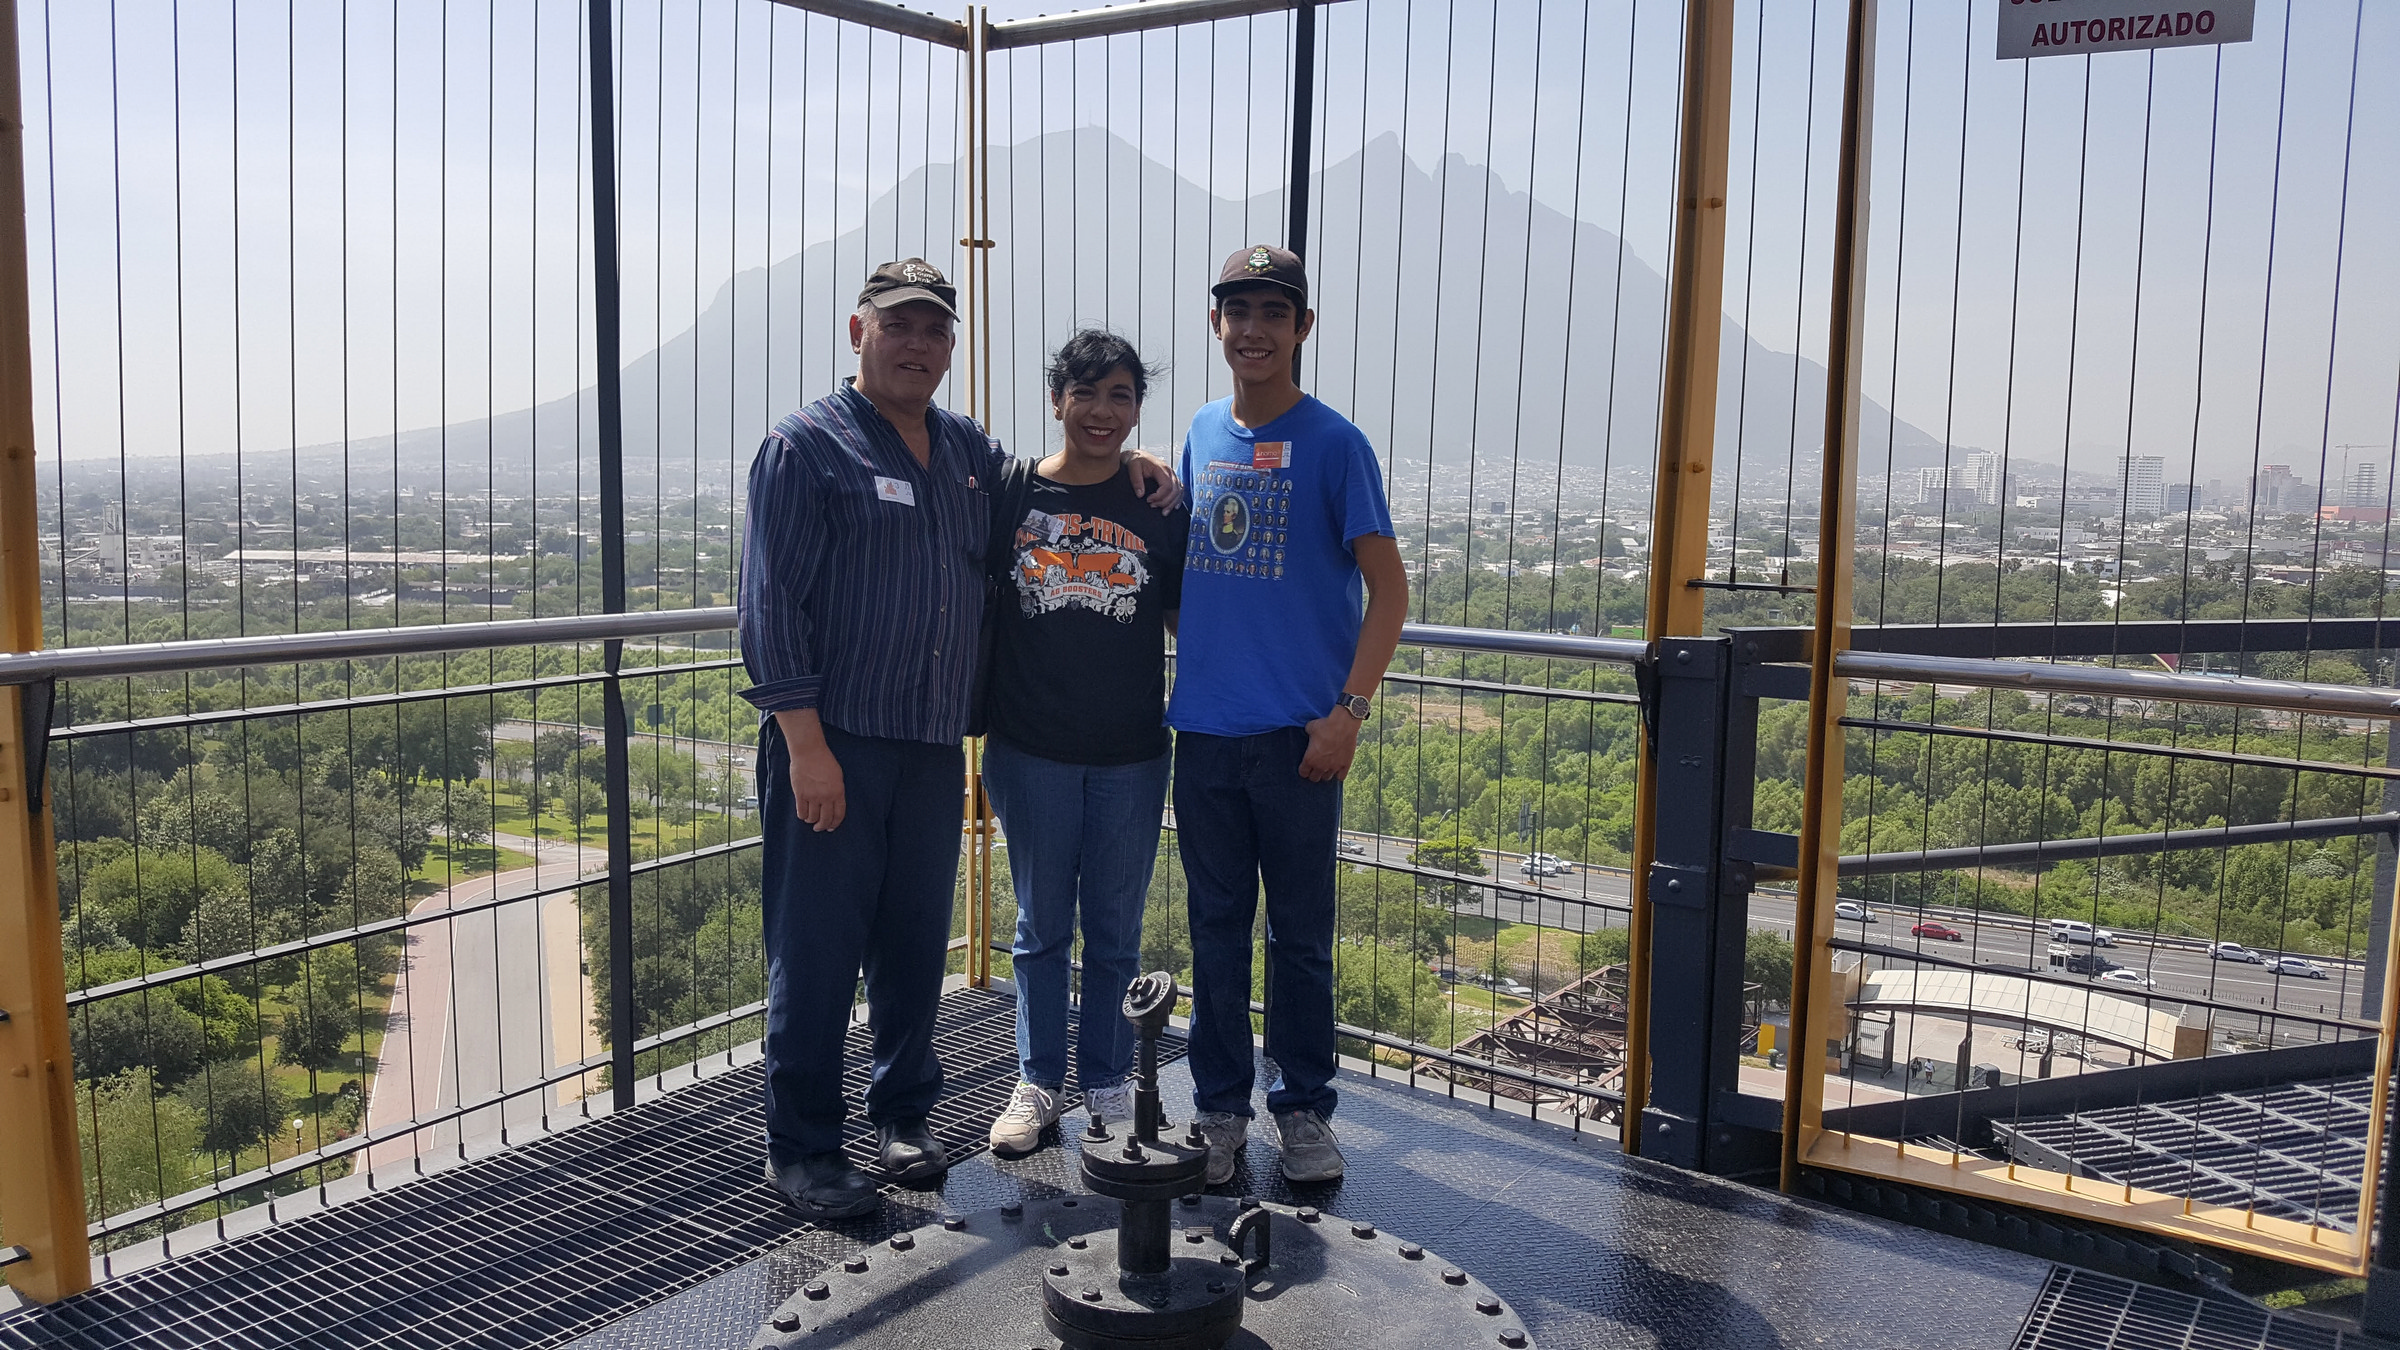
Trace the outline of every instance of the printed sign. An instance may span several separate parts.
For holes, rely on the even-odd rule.
[[[2252,37],[2255,0],[1999,0],[1996,59],[2008,59],[2248,42]]]

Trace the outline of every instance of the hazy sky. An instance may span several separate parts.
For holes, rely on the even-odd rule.
[[[69,458],[286,448],[520,409],[590,382],[584,65],[578,0],[54,1],[23,6],[37,356],[46,440]],[[2259,461],[2314,467],[2346,442],[2388,460],[2400,370],[2400,79],[2400,6],[2260,0],[2256,41],[2238,46],[2007,63],[1992,59],[1995,0],[1885,0],[1878,71],[1867,388],[1908,420],[1955,443],[2104,471],[2125,445],[2231,479]],[[957,262],[958,56],[754,0],[634,0],[623,7],[620,86],[627,357],[686,327],[730,276],[858,227],[868,201],[931,164],[936,188],[857,247]],[[1666,270],[1681,3],[1670,0],[1351,0],[1324,10],[1321,163],[1393,134],[1422,167],[1454,155],[1624,238],[1635,257]],[[1278,187],[1288,146],[1286,15],[995,57],[994,139],[1103,123],[1228,200]],[[1726,309],[1771,349],[1822,348],[1843,5],[1827,0],[1740,4]],[[1057,229],[1100,184],[1075,184],[1041,221],[995,222],[995,232]],[[1493,269],[1483,284],[1544,284],[1560,259]],[[1316,256],[1333,267],[1345,222],[1319,219]],[[999,19],[1056,5],[995,5]]]

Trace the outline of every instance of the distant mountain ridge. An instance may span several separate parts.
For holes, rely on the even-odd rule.
[[[1429,170],[1408,159],[1389,135],[1318,173],[1312,263],[1320,323],[1305,372],[1311,391],[1351,415],[1383,449],[1411,459],[1512,461],[1529,466],[1646,466],[1655,453],[1665,290],[1663,278],[1608,231],[1554,210],[1455,154]],[[1205,287],[1225,253],[1254,240],[1282,237],[1282,190],[1236,199],[1213,193],[1101,128],[1081,128],[992,149],[992,353],[1003,378],[993,391],[991,429],[1014,449],[1036,450],[1050,421],[1039,375],[1048,351],[1083,321],[1107,321],[1171,367],[1143,427],[1143,443],[1171,447],[1197,404],[1223,392],[1222,371],[1205,329]],[[622,385],[628,489],[651,494],[663,482],[721,491],[738,476],[773,418],[830,389],[850,361],[843,324],[865,270],[891,253],[923,253],[958,276],[957,247],[947,242],[951,165],[911,174],[873,201],[859,225],[766,267],[747,268],[721,285],[696,322],[625,364]],[[538,462],[543,493],[596,483],[596,393],[591,389],[491,419],[475,420],[403,433],[396,451],[403,484],[435,481],[447,457],[453,491],[482,493],[487,465],[501,492],[522,491]],[[1814,463],[1823,419],[1824,370],[1816,362],[1763,348],[1727,317],[1722,340],[1717,453],[1728,464],[1739,433],[1752,464]],[[1870,404],[1861,429],[1861,460],[1871,474],[1885,467],[1887,428],[1901,469],[1941,462],[1938,439]],[[388,435],[351,443],[353,473],[389,478],[396,452]],[[339,444],[301,447],[303,474],[340,475]],[[963,336],[954,372],[963,373],[979,330]]]

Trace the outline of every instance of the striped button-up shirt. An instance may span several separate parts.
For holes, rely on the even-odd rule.
[[[824,722],[855,735],[954,744],[965,736],[979,645],[990,491],[1006,458],[998,444],[967,417],[938,408],[928,410],[929,462],[921,466],[892,425],[847,379],[838,391],[783,418],[765,439],[751,469],[739,622],[744,663],[753,684],[743,695],[764,713],[815,708]]]

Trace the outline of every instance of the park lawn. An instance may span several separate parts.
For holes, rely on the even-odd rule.
[[[313,1094],[309,1069],[278,1063],[279,1037],[270,1031],[262,1039],[262,1052],[271,1080],[286,1094],[292,1114],[263,1146],[244,1150],[224,1172],[229,1176],[260,1168],[335,1141],[329,1118],[343,1083],[356,1079],[363,1093],[371,1094],[395,977],[387,974],[362,990],[365,1033],[362,1047],[346,1051],[335,1067],[317,1072]],[[316,1178],[303,1173],[283,1178],[268,1188],[275,1194],[286,1194],[316,1184]],[[262,1024],[271,1027],[290,1005],[280,998],[263,999],[260,1008]],[[304,1120],[300,1145],[295,1147],[289,1121],[293,1116]],[[190,1223],[206,1222],[214,1215],[205,1207],[188,1213]],[[334,1162],[334,1175],[347,1175],[349,1161]]]
[[[428,846],[424,861],[410,876],[411,894],[423,894],[450,884],[496,872],[531,867],[536,862],[532,856],[512,849],[490,845],[461,846],[454,848],[437,839]]]
[[[497,832],[604,847],[607,829],[605,814],[594,814],[578,829],[573,818],[553,806],[537,820],[527,814],[522,795],[504,788],[495,794]],[[632,822],[632,842],[636,856],[663,856],[700,847],[704,837],[703,828],[729,819],[721,813],[696,812],[689,824],[677,825],[656,816],[635,815]],[[741,815],[730,817],[741,838],[757,832],[754,816]]]

